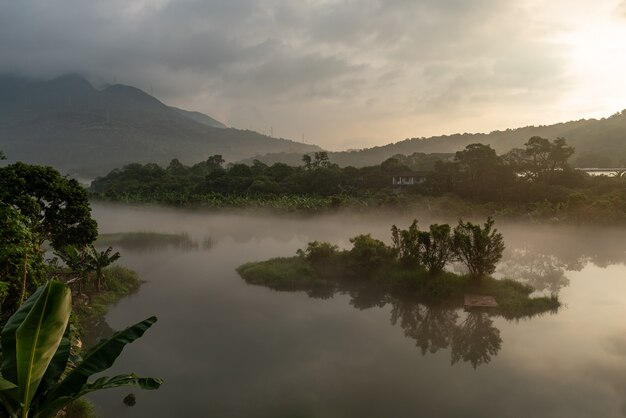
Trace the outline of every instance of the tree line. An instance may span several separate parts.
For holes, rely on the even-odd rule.
[[[626,221],[626,178],[595,177],[571,168],[568,161],[575,152],[562,137],[553,141],[539,137],[532,137],[522,146],[499,156],[488,144],[471,144],[447,158],[445,154],[393,157],[377,165],[366,167],[340,167],[329,160],[327,153],[323,152],[303,156],[302,165],[296,167],[280,163],[268,165],[256,160],[250,165],[238,163],[226,164],[222,156],[216,155],[198,164],[186,166],[174,158],[166,168],[153,164],[132,164],[92,181],[91,192],[93,197],[131,202],[153,202],[178,205],[243,206],[269,200],[278,202],[310,200],[310,206],[333,207],[355,205],[386,205],[426,196],[430,197],[455,196],[471,204],[496,204],[494,211],[512,213],[537,213],[541,216],[563,217],[575,222],[585,219],[619,221]],[[403,187],[399,195],[392,185],[392,176],[417,175],[422,181],[411,187]],[[415,166],[428,170],[416,172]]]
[[[490,218],[482,226],[468,221],[459,220],[458,225],[453,228],[448,224],[431,224],[428,230],[419,231],[417,219],[405,230],[393,225],[391,229],[391,247],[367,233],[349,239],[353,246],[350,250],[340,251],[338,247],[329,243],[316,241],[309,243],[306,249],[298,251],[298,255],[304,258],[315,268],[324,269],[339,256],[344,258],[343,262],[353,274],[362,275],[374,271],[391,262],[398,262],[407,269],[426,269],[432,276],[440,273],[449,263],[457,261],[464,265],[473,279],[478,280],[494,272],[505,248],[503,237],[494,227],[494,220]]]

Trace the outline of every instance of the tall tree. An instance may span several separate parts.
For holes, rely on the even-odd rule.
[[[66,245],[83,245],[93,242],[97,235],[97,224],[91,217],[91,210],[89,205],[87,192],[76,180],[63,177],[54,168],[35,165],[30,165],[19,162],[0,169],[0,202],[11,206],[27,219],[28,226],[39,239],[40,243],[47,240],[56,250]]]

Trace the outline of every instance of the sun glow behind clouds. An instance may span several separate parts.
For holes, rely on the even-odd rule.
[[[606,116],[612,112],[626,108],[626,18],[618,14],[615,7],[603,7],[597,12],[587,16],[580,16],[580,21],[576,23],[577,27],[571,32],[563,36],[563,41],[569,51],[567,55],[569,59],[568,67],[575,82],[575,87],[568,95],[566,105],[574,110],[591,114],[595,116]]]

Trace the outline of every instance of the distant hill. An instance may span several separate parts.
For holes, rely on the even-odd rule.
[[[227,128],[227,126],[211,117],[207,115],[200,112],[194,111],[189,111],[171,106],[168,107],[173,110],[180,114],[197,122],[203,124],[207,126],[219,128]]]
[[[47,81],[37,81],[11,76],[0,76],[0,147],[11,161],[19,160],[51,165],[63,172],[89,177],[105,174],[112,169],[132,162],[165,164],[175,157],[187,164],[197,163],[214,154],[222,154],[227,161],[235,161],[259,154],[287,152],[302,153],[320,150],[317,146],[269,137],[252,131],[229,128],[207,115],[170,107],[138,88],[117,84],[97,90],[84,78],[73,74]]]
[[[619,112],[608,118],[581,120],[542,126],[532,126],[493,132],[486,134],[472,134],[468,133],[420,138],[412,138],[382,146],[353,151],[333,152],[329,153],[330,160],[342,166],[352,165],[357,167],[377,164],[397,154],[410,155],[416,153],[453,153],[472,143],[490,144],[499,153],[504,153],[515,147],[521,147],[531,136],[541,136],[552,140],[562,136],[577,150],[571,162],[580,167],[603,167],[626,166],[626,111]],[[267,163],[280,162],[296,165],[301,165],[301,154],[284,152],[254,157],[246,160],[251,161],[255,158]]]

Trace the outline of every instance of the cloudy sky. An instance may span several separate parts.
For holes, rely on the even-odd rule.
[[[626,0],[144,0],[0,0],[0,71],[48,78],[68,72],[83,73],[109,82],[116,81],[143,88],[169,104],[205,112],[231,126],[269,133],[271,126],[275,135],[316,143],[330,149],[360,148],[414,137],[457,132],[475,132],[583,118],[608,116],[626,106]]]

